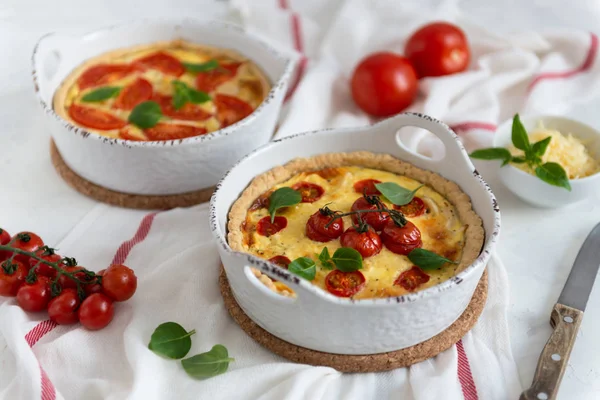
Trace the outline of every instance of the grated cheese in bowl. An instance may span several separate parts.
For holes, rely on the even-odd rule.
[[[529,135],[529,139],[532,144],[550,136],[552,138],[545,153],[541,158],[543,163],[550,162],[554,162],[560,164],[566,172],[569,179],[574,179],[583,178],[594,174],[600,171],[600,166],[598,162],[590,153],[584,142],[570,134],[564,135],[560,131],[545,128],[541,122]],[[535,170],[525,163],[520,164],[516,163],[510,163],[514,166],[528,173],[535,175]],[[520,156],[524,153],[512,145],[509,149],[513,156]]]

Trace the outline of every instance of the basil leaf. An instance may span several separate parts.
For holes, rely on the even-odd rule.
[[[342,247],[335,251],[331,259],[338,269],[343,272],[351,272],[362,268],[363,264],[363,260],[361,254],[356,250],[352,248]]]
[[[301,277],[310,281],[314,280],[316,273],[316,263],[311,259],[307,257],[301,257],[292,261],[288,266],[288,271],[289,271]]]
[[[411,202],[415,194],[423,185],[421,185],[415,189],[416,190],[411,191],[392,182],[375,183],[375,187],[391,202],[396,205],[400,206],[405,205]]]
[[[525,129],[521,122],[518,114],[515,114],[513,119],[512,130],[512,140],[513,144],[516,148],[524,151],[529,150],[531,146],[529,140],[529,138]]]
[[[153,101],[146,101],[137,105],[132,111],[129,116],[128,121],[142,129],[145,129],[153,127],[157,124],[162,117],[162,112],[159,104]]]
[[[167,322],[158,326],[152,335],[148,348],[157,354],[168,358],[175,359],[183,358],[189,351],[192,345],[191,336],[197,332],[194,330],[188,332],[180,325],[174,322]]]
[[[548,137],[537,142],[532,145],[532,153],[540,157],[544,155],[549,144],[552,138],[550,135],[549,137]]]
[[[289,187],[283,187],[276,190],[270,195],[269,200],[269,205],[268,210],[271,217],[272,224],[274,221],[276,211],[281,208],[295,205],[300,203],[302,199],[301,195],[298,191],[294,190]]]
[[[503,161],[502,166],[508,164],[511,160],[512,155],[508,149],[499,147],[501,148],[489,148],[476,150],[471,153],[470,157],[477,159],[490,160],[498,159]]]
[[[446,263],[456,264],[457,263],[439,255],[433,252],[421,248],[417,248],[413,250],[408,254],[409,260],[414,264],[424,270],[438,269]]]
[[[200,104],[212,99],[206,92],[196,90],[189,86],[183,82],[178,80],[173,80],[172,84],[174,91],[173,102],[173,106],[177,111],[182,107],[188,102],[196,104]]]
[[[120,87],[111,87],[107,86],[103,87],[91,91],[84,95],[81,99],[81,101],[86,102],[100,102],[117,96],[120,92],[122,88]]]
[[[567,175],[565,171],[562,166],[556,163],[552,162],[549,162],[537,167],[535,171],[537,177],[549,184],[567,189],[569,191],[571,191],[571,186]]]
[[[318,258],[321,263],[322,267],[328,270],[332,270],[334,267],[334,265],[327,247],[324,247],[321,252],[318,256]]]
[[[512,157],[511,162],[521,164],[526,162],[526,159],[523,157],[518,156],[516,157]]]
[[[201,72],[207,72],[215,69],[219,67],[219,64],[217,60],[211,60],[204,63],[196,64],[198,63],[191,63],[183,62],[182,64],[187,71],[196,73]]]
[[[227,349],[224,345],[216,344],[210,351],[196,355],[181,361],[183,367],[187,374],[192,377],[198,379],[209,378],[223,373],[227,371],[230,362],[235,361],[234,359],[229,357]]]

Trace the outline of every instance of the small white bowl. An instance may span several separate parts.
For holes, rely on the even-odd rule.
[[[498,175],[503,184],[519,198],[534,206],[544,208],[557,208],[582,201],[600,191],[600,173],[583,178],[570,180],[572,191],[546,183],[537,177],[527,173],[509,164],[498,168]],[[569,133],[578,138],[585,141],[591,155],[597,159],[600,155],[600,132],[592,127],[575,120],[559,116],[543,115],[520,116],[520,118],[527,132],[532,132],[541,120],[545,128],[559,131],[565,135]],[[512,144],[512,118],[499,126],[495,134],[493,146],[509,148]]]

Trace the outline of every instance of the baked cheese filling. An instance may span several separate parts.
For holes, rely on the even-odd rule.
[[[263,102],[271,87],[267,78],[256,64],[235,51],[200,45],[181,40],[177,40],[112,51],[87,61],[73,71],[63,82],[55,94],[53,102],[54,110],[63,118],[90,131],[106,137],[140,141],[156,141],[180,139],[201,135],[229,126],[247,117]]]
[[[408,177],[381,170],[355,166],[349,166],[299,173],[259,196],[248,209],[241,227],[244,251],[273,262],[307,279],[324,290],[341,297],[350,297],[355,299],[393,297],[434,286],[457,274],[465,243],[465,233],[468,225],[462,222],[455,207],[443,196],[430,187]],[[273,201],[286,205],[273,194],[283,187],[300,192],[302,199],[299,203],[276,209],[273,220],[269,208]],[[281,282],[274,281],[255,270],[256,276],[270,288],[287,295],[293,295],[292,291]],[[360,267],[353,266],[348,257],[356,259],[357,252],[362,260]],[[398,205],[396,195],[405,197],[404,205]],[[393,198],[394,203],[381,192]],[[416,189],[412,196],[406,194]]]

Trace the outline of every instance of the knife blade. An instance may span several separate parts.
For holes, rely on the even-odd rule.
[[[559,386],[565,371],[587,303],[600,267],[600,222],[590,232],[579,251],[559,298],[552,311],[550,322],[554,330],[540,356],[531,387],[521,394],[520,400],[554,400],[557,395]]]

